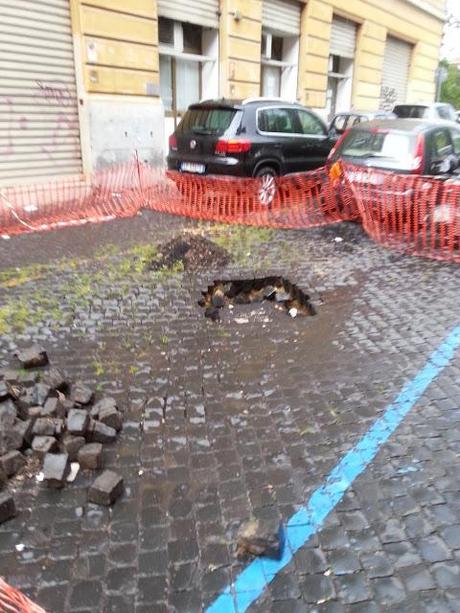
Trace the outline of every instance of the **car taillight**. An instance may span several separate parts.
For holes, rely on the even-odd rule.
[[[424,153],[425,147],[425,138],[423,134],[419,134],[417,137],[416,147],[415,151],[415,155],[412,163],[411,174],[422,174],[424,169],[425,161],[425,157]]]
[[[340,137],[336,143],[331,150],[328,156],[328,161],[333,161],[336,154],[344,140],[348,134],[350,130],[351,129],[347,129]]]
[[[231,139],[227,140],[221,139],[217,141],[215,148],[215,155],[224,155],[228,153],[241,153],[248,152],[251,147],[251,143],[249,140],[237,139]]]
[[[169,137],[169,149],[172,151],[177,151],[177,140],[175,134],[171,134]]]

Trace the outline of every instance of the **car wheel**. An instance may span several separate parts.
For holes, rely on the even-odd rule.
[[[258,199],[261,204],[269,207],[274,199],[277,190],[276,181],[277,172],[272,167],[264,166],[257,171],[255,175],[259,180],[258,193]]]

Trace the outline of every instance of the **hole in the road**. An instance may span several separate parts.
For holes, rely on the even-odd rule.
[[[299,287],[283,277],[272,276],[263,278],[228,280],[217,280],[202,293],[203,297],[198,304],[205,309],[205,316],[215,321],[220,320],[220,310],[227,306],[248,305],[265,302],[271,302],[280,309],[285,311],[293,317],[300,316],[315,316],[316,311],[310,300],[309,295],[302,291]]]

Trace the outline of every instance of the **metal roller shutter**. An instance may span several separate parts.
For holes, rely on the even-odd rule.
[[[338,17],[334,17],[332,23],[330,43],[330,54],[348,58],[354,58],[356,45],[356,25],[354,22]]]
[[[0,0],[0,184],[10,184],[65,175],[82,173],[80,138],[70,7],[68,0]]]
[[[159,16],[168,18],[173,20],[191,23],[207,27],[215,28],[219,28],[219,0],[201,0],[197,1],[183,0],[158,0],[157,4]]]
[[[382,78],[382,91],[387,99],[391,97],[394,104],[406,102],[406,93],[411,59],[412,47],[409,43],[389,36],[386,40]]]
[[[263,26],[271,31],[285,35],[300,36],[301,3],[290,0],[263,0],[262,21]]]

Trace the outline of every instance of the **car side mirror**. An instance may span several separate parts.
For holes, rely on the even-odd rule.
[[[430,166],[430,169],[433,174],[447,174],[453,171],[457,167],[454,161],[449,155],[449,157],[438,159],[433,160]]]
[[[450,172],[454,172],[454,171],[458,170],[460,163],[460,159],[458,155],[452,155],[451,158]]]

